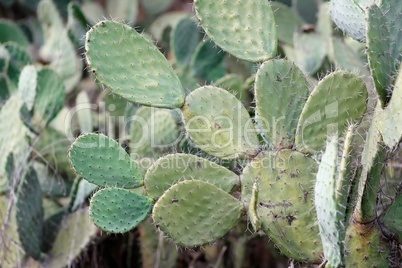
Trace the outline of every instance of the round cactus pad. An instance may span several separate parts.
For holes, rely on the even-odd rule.
[[[174,185],[165,192],[155,205],[153,211],[153,219],[155,223],[159,225],[160,229],[175,241],[177,245],[188,247],[200,246],[215,241],[223,236],[236,225],[241,216],[243,206],[241,202],[219,188],[211,184],[202,181],[194,180],[185,180]]]
[[[90,182],[103,187],[106,186],[112,186],[128,188],[133,188],[141,186],[143,184],[142,175],[138,169],[134,161],[131,160],[129,156],[121,146],[114,140],[102,134],[87,134],[79,137],[71,146],[69,153],[69,157],[72,165],[78,175],[80,175]]]
[[[92,198],[90,204],[90,216],[96,226],[107,232],[116,233],[123,233],[129,231],[134,228],[145,219],[152,207],[152,204],[149,198],[145,196],[137,194],[129,190],[117,188],[106,188],[97,192]]]
[[[244,1],[237,0],[235,1],[219,0],[196,0],[195,3],[196,12],[203,28],[209,37],[220,47],[238,58],[253,62],[257,62],[266,60],[275,56],[277,47],[277,39],[276,26],[273,13],[269,1],[255,0],[248,0],[246,5]]]
[[[226,192],[230,192],[239,179],[237,175],[231,171],[215,163],[203,158],[188,154],[171,154],[158,159],[151,167],[150,167],[145,175],[144,182],[147,193],[148,196],[155,199],[159,198],[167,189],[177,182],[188,179],[194,179],[204,181],[212,184],[220,188]]]
[[[186,97],[185,104],[182,108],[183,116],[187,133],[196,146],[211,155],[224,159],[232,159],[242,155],[254,155],[258,148],[259,141],[252,121],[248,112],[239,100],[230,93],[223,89],[212,86],[204,86],[193,91]]]
[[[162,53],[148,40],[129,26],[119,23],[111,21],[102,21],[97,24],[87,33],[85,46],[86,50],[86,58],[92,71],[96,76],[99,81],[109,88],[113,92],[132,102],[136,102],[145,105],[157,107],[171,108],[182,107],[184,99],[184,91],[179,79]]]

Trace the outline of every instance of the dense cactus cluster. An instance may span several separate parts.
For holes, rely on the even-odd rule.
[[[265,234],[284,255],[296,261],[328,267],[400,267],[402,263],[396,249],[402,242],[401,196],[396,189],[386,206],[379,207],[380,193],[396,187],[382,180],[388,160],[401,140],[402,88],[401,57],[402,5],[398,0],[367,1],[337,0],[319,2],[313,24],[305,23],[312,18],[279,2],[261,1],[194,0],[195,15],[168,13],[155,21],[148,34],[138,32],[128,24],[112,19],[97,21],[104,14],[87,4],[70,3],[68,7],[68,24],[64,24],[51,0],[42,0],[37,8],[44,38],[38,53],[47,66],[35,62],[26,49],[29,43],[22,31],[7,21],[0,21],[0,98],[1,102],[0,121],[0,189],[10,197],[0,196],[1,234],[9,239],[0,240],[0,247],[11,247],[0,255],[7,267],[22,262],[24,254],[51,268],[58,262],[68,266],[97,232],[93,224],[108,233],[125,233],[139,226],[144,257],[149,255],[154,227],[178,246],[192,248],[212,244],[245,221],[255,233]],[[60,180],[69,194],[68,206],[59,206],[55,199],[66,195],[48,187],[51,181],[41,181],[46,168],[39,159],[50,154],[46,145],[59,140],[58,119],[63,112],[63,101],[78,85],[83,69],[75,48],[84,45],[84,55],[91,74],[114,96],[104,97],[110,115],[116,114],[127,120],[122,140],[117,141],[111,130],[108,136],[93,132],[92,114],[84,109],[77,112],[77,124],[81,134],[72,144],[61,143],[50,150],[52,155],[62,152],[57,162],[65,176],[79,176],[74,180]],[[113,6],[109,0],[105,11],[127,21],[133,21],[139,11],[126,1]],[[144,1],[142,8],[152,15],[159,14],[167,2]],[[84,90],[77,94],[76,105],[87,105],[91,98]],[[92,192],[89,208],[90,222],[86,221],[82,203]],[[75,243],[79,246],[65,257],[67,243]],[[86,233],[72,242],[74,231]],[[78,37],[86,31],[87,25],[92,25],[86,34],[85,42]],[[165,28],[171,28],[169,39],[165,39]],[[159,40],[160,50],[151,40]],[[331,17],[340,31],[333,28]],[[166,45],[170,53],[162,54]],[[351,37],[341,37],[341,31]],[[1,241],[15,241],[9,245]]]

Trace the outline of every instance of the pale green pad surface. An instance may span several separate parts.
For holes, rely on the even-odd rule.
[[[262,228],[269,237],[286,256],[297,260],[310,262],[314,263],[319,261],[321,257],[322,249],[313,198],[314,175],[317,170],[317,165],[314,160],[298,152],[287,150],[282,150],[275,154],[269,152],[261,153],[253,162],[250,167],[254,169],[255,179],[257,183],[258,193],[257,214],[262,223]]]
[[[86,58],[90,67],[95,74],[99,81],[109,88],[115,93],[125,98],[130,101],[150,106],[170,108],[182,107],[184,99],[184,92],[179,79],[165,58],[151,42],[138,33],[133,29],[126,25],[110,21],[102,21],[94,26],[87,34],[86,39]]]
[[[395,85],[391,99],[388,105],[384,110],[382,120],[380,123],[380,130],[383,137],[384,142],[390,149],[397,145],[401,138],[402,134],[402,114],[401,110],[402,104],[402,72],[400,72],[396,80]]]
[[[303,20],[296,12],[286,5],[279,2],[271,2],[270,4],[274,14],[275,21],[277,26],[277,30],[278,40],[286,44],[293,46],[293,39],[294,33],[297,29],[297,28],[305,23]]]
[[[220,188],[226,192],[230,192],[239,179],[237,175],[231,171],[215,163],[203,158],[188,154],[171,154],[158,159],[148,170],[145,175],[144,182],[148,197],[155,199],[159,197],[170,187],[177,182],[188,179],[194,179],[204,181],[212,184]]]
[[[327,41],[324,36],[318,33],[302,33],[296,32],[294,36],[294,43],[296,63],[304,73],[309,74],[313,74],[317,72],[320,68],[327,54]]]
[[[32,110],[35,100],[36,96],[37,80],[37,74],[36,67],[32,65],[26,65],[22,70],[19,78],[18,87],[18,94],[22,100],[23,100],[29,111]]]
[[[83,177],[90,182],[100,186],[112,186],[128,188],[134,188],[143,185],[142,176],[135,163],[131,160],[129,156],[119,144],[115,141],[102,134],[87,134],[79,137],[71,146],[69,152],[69,156],[71,163],[77,174]]]
[[[352,0],[332,0],[330,3],[330,10],[331,16],[333,20],[340,29],[353,38],[358,41],[365,41],[366,34],[365,21],[365,9],[371,5],[380,1],[378,0],[358,0],[360,1]]]
[[[18,227],[18,231],[22,246],[27,254],[35,259],[39,259],[41,255],[40,245],[41,245],[43,221],[44,214],[42,204],[42,191],[35,170],[31,167],[30,167],[24,177],[18,189],[18,197],[16,205],[17,211],[16,216]]]
[[[165,192],[155,205],[153,211],[153,220],[163,232],[173,239],[176,244],[187,247],[192,247],[206,244],[214,241],[220,238],[227,233],[230,229],[234,227],[240,218],[242,212],[243,206],[241,202],[219,188],[211,184],[202,181],[194,180],[185,180],[174,185]]]
[[[293,144],[297,126],[297,122],[308,95],[308,91],[306,79],[300,70],[292,62],[285,60],[275,60],[266,61],[260,68],[257,74],[255,83],[256,119],[260,126],[264,137],[275,147],[283,148],[288,147]]]
[[[14,205],[10,212],[5,231],[2,234],[0,241],[0,265],[5,268],[11,268],[18,267],[23,260],[25,254],[22,247],[19,237],[17,228],[16,215],[16,210]],[[7,209],[10,201],[6,196],[0,194],[0,226],[3,226],[4,222],[6,218]]]
[[[336,133],[340,135],[346,130],[347,124],[356,121],[360,121],[366,109],[366,105],[368,94],[363,80],[349,73],[342,71],[338,71],[328,75],[322,80],[319,83],[310,95],[304,107],[300,118],[298,124],[295,142],[296,146],[299,151],[313,153],[322,149],[325,145],[327,137]]]
[[[258,146],[258,138],[251,119],[247,111],[241,103],[231,94],[225,90],[211,86],[206,86],[197,89],[189,94],[186,98],[185,104],[182,108],[183,116],[186,130],[190,137],[197,147],[214,156],[224,159],[232,159],[241,155],[249,154],[254,155]]]
[[[321,239],[323,245],[324,255],[330,267],[337,267],[342,264],[343,246],[343,238],[342,226],[339,221],[343,219],[345,211],[340,211],[336,197],[336,186],[338,159],[338,144],[337,137],[333,137],[329,139],[325,152],[322,157],[317,174],[314,192],[314,201],[317,213],[317,216]]]
[[[49,69],[43,69],[38,72],[37,76],[37,80],[36,97],[34,106],[35,110],[35,114],[39,120],[41,120],[46,123],[52,120],[62,108],[64,102],[65,92],[63,82],[59,76],[53,70]]]
[[[132,155],[137,153],[136,159],[147,157],[157,157],[176,145],[180,135],[179,131],[171,110],[169,110],[143,106],[137,110],[131,123],[131,129],[130,152]]]
[[[48,254],[49,258],[42,264],[47,268],[62,267],[69,266],[93,239],[97,232],[97,228],[93,225],[88,216],[87,209],[81,209],[67,216],[61,223],[59,232],[56,237],[55,241],[51,250]]]
[[[226,51],[238,58],[254,62],[263,61],[276,56],[277,40],[276,26],[273,12],[268,1],[254,0],[249,0],[246,2],[238,0],[234,1],[220,0],[196,0],[195,3],[196,12],[203,28],[209,37],[219,46]]]
[[[145,196],[137,194],[129,190],[117,188],[106,188],[97,192],[92,198],[90,204],[90,216],[94,223],[100,228],[105,231],[113,233],[122,233],[127,232],[134,228],[145,219],[152,207],[152,204],[149,198]]]

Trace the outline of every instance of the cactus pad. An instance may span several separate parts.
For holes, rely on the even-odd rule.
[[[24,177],[18,189],[18,198],[16,204],[17,211],[16,216],[18,227],[18,231],[21,243],[26,253],[35,259],[39,259],[41,255],[41,245],[43,222],[44,214],[42,204],[42,191],[35,170],[31,167],[30,167]]]
[[[22,70],[19,79],[18,86],[18,90],[20,98],[23,100],[29,111],[32,110],[35,101],[37,84],[37,72],[35,66],[31,65],[26,65]]]
[[[97,232],[97,229],[88,218],[88,214],[86,209],[82,209],[68,215],[61,223],[59,232],[56,237],[51,250],[48,254],[48,259],[43,263],[45,268],[62,267],[68,266],[72,263],[91,241],[95,236]]]
[[[237,175],[231,171],[215,163],[203,158],[188,154],[171,154],[158,159],[148,170],[145,175],[144,182],[148,197],[155,199],[159,197],[170,187],[177,182],[188,179],[194,179],[204,181],[214,185],[220,188],[226,192],[230,192],[239,179]]]
[[[174,185],[165,192],[155,205],[153,211],[153,219],[162,231],[174,240],[177,245],[188,247],[192,247],[206,244],[214,241],[220,238],[233,228],[240,218],[243,207],[241,202],[219,188],[211,184],[202,181],[194,180],[185,180]]]
[[[402,114],[400,110],[402,106],[402,72],[400,72],[396,80],[395,85],[391,99],[388,105],[384,110],[381,121],[379,122],[381,134],[382,134],[384,143],[390,148],[392,148],[396,146],[400,140],[402,136],[402,124],[400,124]]]
[[[367,9],[367,49],[368,61],[370,65],[370,69],[378,95],[384,107],[388,101],[390,94],[389,95],[391,80],[387,77],[391,75],[391,67],[393,64],[393,59],[391,59],[390,51],[384,48],[388,46],[390,42],[389,37],[389,33],[387,27],[383,27],[386,25],[386,20],[382,13],[381,9],[378,6],[374,5]]]
[[[308,152],[313,153],[325,147],[325,143],[328,136],[337,133],[341,135],[347,127],[347,124],[355,121],[359,122],[366,110],[366,105],[368,94],[363,80],[349,73],[342,71],[337,71],[327,76],[322,80],[318,84],[309,97],[304,107],[300,118],[299,119],[295,141],[297,149],[302,152]]]
[[[401,231],[402,221],[400,215],[402,215],[402,195],[398,195],[392,204],[383,216],[382,219],[384,226],[391,232],[396,235],[398,241],[402,241],[402,229]]]
[[[330,267],[338,267],[342,264],[343,244],[344,235],[343,224],[345,209],[340,207],[336,199],[336,186],[338,159],[338,137],[334,136],[328,140],[326,150],[322,157],[317,174],[314,192],[314,201],[317,213],[317,216],[321,239],[323,246],[324,255]]]
[[[151,42],[138,33],[133,29],[126,25],[111,21],[102,21],[97,24],[87,33],[86,40],[86,58],[90,67],[95,74],[99,81],[109,88],[115,93],[130,101],[150,106],[170,108],[182,107],[184,99],[184,91],[179,79],[170,66],[166,59]]]
[[[77,174],[83,177],[90,182],[103,187],[106,186],[112,186],[128,188],[134,188],[143,185],[142,176],[135,163],[131,160],[129,156],[119,144],[115,141],[102,134],[87,134],[79,137],[71,146],[69,152],[69,156],[71,163]]]
[[[292,63],[286,60],[275,60],[266,61],[260,68],[257,74],[255,84],[256,114],[256,119],[263,132],[263,136],[277,148],[285,148],[292,145],[296,133],[297,121],[302,111],[302,108],[308,96],[308,91],[306,79],[300,70]]]
[[[249,168],[256,168],[253,172],[256,176],[255,179],[258,189],[257,215],[262,224],[262,229],[284,254],[297,260],[302,260],[314,263],[319,261],[321,256],[322,250],[313,198],[314,175],[317,170],[317,165],[314,160],[298,152],[287,150],[282,150],[275,154],[268,152],[261,153],[258,157],[254,159]]]
[[[251,119],[247,111],[241,103],[231,94],[225,90],[211,86],[206,86],[197,89],[189,94],[186,98],[185,104],[182,109],[186,129],[192,141],[201,149],[209,154],[224,159],[232,159],[242,155],[255,155],[258,145],[258,138]]]
[[[107,232],[116,233],[122,233],[127,232],[134,228],[145,219],[152,207],[150,199],[145,196],[137,194],[129,190],[117,188],[106,188],[97,192],[92,198],[90,204],[90,216],[96,226]]]
[[[330,3],[330,12],[332,19],[341,30],[345,32],[353,38],[358,41],[363,42],[365,41],[366,31],[365,12],[364,10],[372,4],[380,1],[378,0],[361,0],[357,1],[353,0],[332,0]]]
[[[238,58],[254,62],[263,61],[275,56],[277,47],[277,37],[275,21],[273,12],[268,1],[250,0],[245,3],[241,1],[211,0],[196,0],[195,3],[196,12],[203,28],[209,37],[220,47]]]
[[[197,46],[201,39],[201,37],[197,25],[195,21],[189,18],[183,18],[176,24],[171,33],[170,46],[175,57],[177,64],[183,67],[188,66],[190,62],[192,56]]]
[[[55,72],[50,69],[43,69],[37,73],[37,83],[35,105],[35,115],[37,119],[42,121],[46,123],[50,122],[56,115],[62,109],[65,95],[65,91],[64,89],[63,82],[59,76]]]

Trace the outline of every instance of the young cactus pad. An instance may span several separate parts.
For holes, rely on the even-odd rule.
[[[277,36],[274,15],[270,5],[269,1],[255,0],[249,0],[246,2],[238,0],[234,1],[220,0],[197,0],[194,2],[197,14],[203,28],[209,37],[220,47],[238,58],[253,62],[257,62],[266,60],[275,56],[277,47]]]
[[[325,145],[327,137],[336,133],[339,135],[345,131],[348,123],[355,121],[359,122],[366,110],[366,105],[368,94],[363,80],[349,73],[342,71],[337,71],[327,76],[318,84],[309,97],[304,107],[301,115],[299,119],[295,141],[297,149],[302,152],[311,153],[321,150]]]
[[[69,153],[69,157],[72,165],[78,175],[80,175],[90,182],[103,187],[108,186],[113,186],[127,188],[133,188],[141,186],[143,184],[142,175],[138,169],[134,161],[131,160],[129,156],[121,146],[117,142],[102,134],[86,134],[79,137],[71,146]]]
[[[256,77],[255,88],[256,110],[256,119],[262,130],[263,136],[275,147],[279,147],[284,148],[288,147],[293,143],[296,131],[297,121],[302,111],[302,108],[307,98],[308,94],[307,82],[302,72],[292,62],[281,59],[279,60],[276,59],[265,62],[260,68]]]
[[[220,188],[226,192],[230,192],[239,179],[238,175],[227,169],[215,163],[203,158],[188,154],[171,154],[158,159],[151,167],[150,167],[145,175],[144,182],[146,190],[148,196],[155,199],[159,198],[169,187],[178,182],[187,179],[195,179],[207,182]]]
[[[107,232],[116,233],[124,233],[134,228],[145,219],[152,207],[152,204],[149,198],[145,196],[137,194],[129,190],[117,188],[106,188],[97,192],[92,198],[90,204],[90,216],[96,226]]]
[[[189,94],[186,98],[185,104],[182,108],[183,116],[185,123],[185,127],[192,141],[201,149],[211,155],[224,159],[232,159],[242,155],[254,155],[257,149],[259,143],[253,123],[247,111],[238,99],[225,90],[211,86],[206,86],[197,89]]]
[[[214,241],[225,235],[228,231],[234,227],[240,218],[243,210],[243,206],[241,202],[219,188],[209,183],[197,180],[186,180],[178,183],[169,188],[155,204],[152,215],[154,222],[158,225],[161,230],[174,240],[176,244],[187,247],[191,247],[203,245]]]
[[[166,108],[174,108],[183,106],[184,96],[184,90],[179,79],[161,52],[148,40],[129,26],[119,23],[111,21],[102,21],[97,24],[87,33],[85,46],[86,50],[86,58],[91,69],[98,79],[113,92],[132,102],[136,102],[145,105]]]

